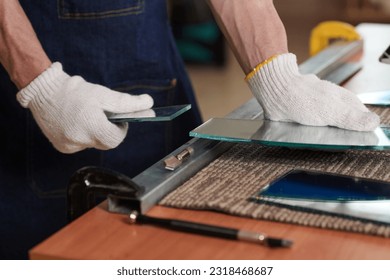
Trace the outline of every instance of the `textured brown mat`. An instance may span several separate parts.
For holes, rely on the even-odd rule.
[[[359,151],[331,152],[303,150],[298,150],[276,147],[267,147],[254,144],[237,144],[200,171],[194,176],[162,200],[159,205],[172,207],[192,209],[215,210],[234,215],[298,224],[302,225],[370,234],[386,237],[390,237],[390,226],[382,225],[345,218],[315,213],[304,212],[268,204],[261,204],[248,201],[249,197],[256,193],[260,188],[291,169],[300,169],[315,170],[375,179],[390,181],[390,151]],[[390,109],[377,108],[371,109],[380,115],[383,124],[390,124]]]

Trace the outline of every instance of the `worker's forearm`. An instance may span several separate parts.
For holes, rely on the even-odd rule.
[[[288,52],[286,32],[282,22],[279,17],[275,8],[272,0],[208,0],[210,6],[219,25],[243,70],[247,75],[256,65],[274,55]]]
[[[29,21],[22,8],[17,0],[8,0],[6,1],[0,1],[0,61],[10,76],[12,80],[19,89],[24,87],[51,65],[51,62],[44,51]]]

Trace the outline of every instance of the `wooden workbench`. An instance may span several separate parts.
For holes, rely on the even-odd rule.
[[[155,206],[149,211],[147,215],[166,218],[173,218],[263,232],[273,236],[287,238],[294,241],[294,245],[287,249],[272,249],[255,244],[208,237],[172,231],[147,225],[130,225],[127,215],[109,213],[104,203],[96,207],[37,246],[30,251],[30,259],[37,259],[162,259],[302,259],[390,259],[390,239],[359,234],[293,225],[245,218],[207,211],[201,211],[177,209]],[[384,65],[378,61],[379,56],[390,44],[390,25],[370,24],[362,24],[357,28],[365,40],[365,49],[362,60],[364,68],[346,83],[345,87],[359,93],[363,92],[390,89],[390,65]]]

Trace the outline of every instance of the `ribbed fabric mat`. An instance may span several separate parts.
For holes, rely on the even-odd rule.
[[[160,205],[171,207],[204,210],[213,210],[235,215],[315,227],[355,232],[386,237],[390,237],[390,226],[361,221],[354,219],[301,211],[265,203],[257,203],[251,202],[247,199],[255,194],[263,186],[290,170],[297,168],[301,169],[323,171],[360,177],[390,181],[390,151],[357,151],[351,150],[343,152],[332,152],[309,150],[301,150],[278,147],[268,147],[255,144],[235,144],[234,146],[168,195],[161,201]],[[370,109],[380,115],[382,124],[390,124],[390,110],[379,107],[375,108],[371,107]]]

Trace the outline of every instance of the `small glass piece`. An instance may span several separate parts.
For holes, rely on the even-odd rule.
[[[191,137],[201,138],[232,142],[239,142],[256,143],[271,146],[279,146],[295,148],[331,150],[364,149],[365,150],[385,150],[390,149],[389,131],[389,127],[378,127],[374,132],[361,132],[342,129],[328,126],[322,127],[301,125],[296,123],[278,122],[263,120],[229,119],[223,118],[215,118],[208,121],[189,133]]]
[[[387,91],[379,91],[373,92],[361,93],[357,95],[360,100],[365,104],[370,105],[389,106],[390,104],[390,90],[385,90]]]
[[[261,203],[269,203],[284,207],[295,208],[308,211],[318,211],[327,212],[333,214],[352,217],[384,223],[390,223],[390,183],[388,182],[328,173],[302,170],[292,170],[264,187],[250,198],[251,201]]]
[[[112,122],[135,122],[158,121],[170,121],[187,111],[191,108],[191,104],[185,104],[183,105],[178,105],[163,107],[158,107],[136,112],[126,113],[113,114],[113,113],[108,114],[108,119]]]

